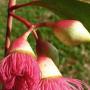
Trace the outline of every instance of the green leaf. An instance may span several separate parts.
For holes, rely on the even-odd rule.
[[[69,1],[63,0],[42,0],[40,1],[39,1],[35,4],[34,2],[34,6],[35,5],[41,6],[47,8],[52,11],[56,14],[61,17],[63,17],[63,19],[75,19],[81,21],[90,32],[90,4],[82,2],[75,0],[67,0]]]

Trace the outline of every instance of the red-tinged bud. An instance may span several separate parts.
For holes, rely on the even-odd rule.
[[[18,51],[23,52],[26,53],[24,52],[29,53],[30,53],[34,55],[35,57],[35,55],[30,45],[27,40],[28,37],[31,32],[32,32],[33,28],[31,29],[26,32],[21,36],[14,41],[10,47],[10,50],[9,51],[11,52],[17,51],[20,52]]]
[[[36,51],[38,56],[42,54],[43,55],[45,55],[51,58],[52,58],[52,59],[58,67],[59,65],[59,53],[56,47],[49,42],[43,39],[41,35],[40,36],[40,31],[38,35],[37,33],[38,37],[38,39],[36,41]]]
[[[37,60],[41,71],[41,75],[42,77],[39,84],[39,90],[85,90],[83,89],[88,90],[90,89],[88,86],[87,88],[87,85],[80,80],[76,79],[68,78],[63,77],[60,72],[56,66],[53,62],[52,59],[46,56],[42,55],[40,57],[40,54]]]
[[[65,44],[68,45],[77,45],[81,43],[88,42],[90,42],[90,34],[80,21],[74,20],[61,20],[63,21],[56,22],[54,27],[54,31],[53,31],[56,37]]]
[[[37,60],[38,60],[38,63],[41,71],[42,77],[43,78],[45,78],[54,77],[52,78],[57,77],[61,77],[62,76],[57,67],[52,60],[52,59],[43,55],[41,56],[39,56]]]
[[[74,20],[63,20],[55,22],[50,22],[42,23],[35,25],[38,27],[43,27],[44,26],[49,27],[53,29],[53,32],[58,39],[66,45],[67,45],[71,46],[76,45],[87,42],[90,42],[90,33],[88,31],[80,21]]]
[[[37,63],[35,54],[34,53],[27,40],[27,38],[30,33],[34,28],[33,27],[23,35],[17,39],[16,38],[15,42],[13,42],[11,46],[9,55],[2,60],[0,64],[0,80],[3,85],[4,89],[5,90],[37,90],[39,79],[40,81],[40,72],[39,67]]]

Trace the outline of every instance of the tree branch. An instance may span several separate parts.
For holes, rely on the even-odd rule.
[[[10,44],[10,35],[12,28],[12,15],[11,17],[10,12],[14,12],[15,11],[10,11],[10,8],[16,4],[16,0],[9,0],[8,5],[8,10],[7,23],[7,29],[6,34],[5,47],[5,57],[7,55]]]

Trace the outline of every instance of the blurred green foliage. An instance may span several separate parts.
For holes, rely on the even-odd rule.
[[[81,79],[89,82],[90,84],[90,55],[89,57],[90,53],[90,46],[89,42],[88,44],[82,44],[78,46],[74,47],[70,47],[66,46],[57,40],[57,39],[53,34],[51,29],[47,28],[40,28],[41,35],[46,39],[52,43],[52,44],[56,46],[56,47],[59,51],[60,64],[59,68],[60,70],[63,74],[65,76],[73,77]],[[16,14],[22,16],[33,23],[48,21],[55,21],[63,18],[61,17],[59,17],[50,11],[44,8],[33,6],[31,7],[26,7],[21,9],[21,8],[16,11]],[[3,1],[0,0],[0,58],[3,58],[4,52],[4,47],[5,37],[7,21],[7,9],[8,1],[6,0],[1,0]],[[13,27],[11,35],[11,39],[13,40],[19,36],[28,29],[20,22],[15,19],[14,19],[13,23]],[[35,50],[35,40],[33,36],[34,35],[30,35],[28,39],[28,40],[30,43],[33,49]],[[17,3],[24,3],[29,1],[31,0],[17,0]]]

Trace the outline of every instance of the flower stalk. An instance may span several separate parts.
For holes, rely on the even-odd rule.
[[[11,12],[10,15],[21,22],[28,28],[30,28],[32,25],[29,21],[22,17],[17,15],[16,14]]]
[[[24,18],[20,16],[15,15],[14,13],[10,13],[11,17],[12,16],[24,24],[28,29],[33,25],[35,28],[36,26],[29,21]],[[37,38],[37,35],[34,29],[33,31],[32,31],[35,38]]]
[[[37,5],[41,3],[41,1],[37,0],[38,1],[33,1],[26,3],[22,4],[18,4],[11,7],[10,9],[11,11],[17,9],[28,6]],[[43,7],[45,5],[44,3]]]
[[[10,12],[14,12],[14,10],[10,11],[10,8],[14,5],[16,4],[16,0],[9,0],[8,7],[8,11],[7,24],[7,29],[6,33],[5,46],[5,57],[8,53],[8,51],[10,44],[10,35],[12,28],[12,21],[13,19],[11,15],[10,16]]]

